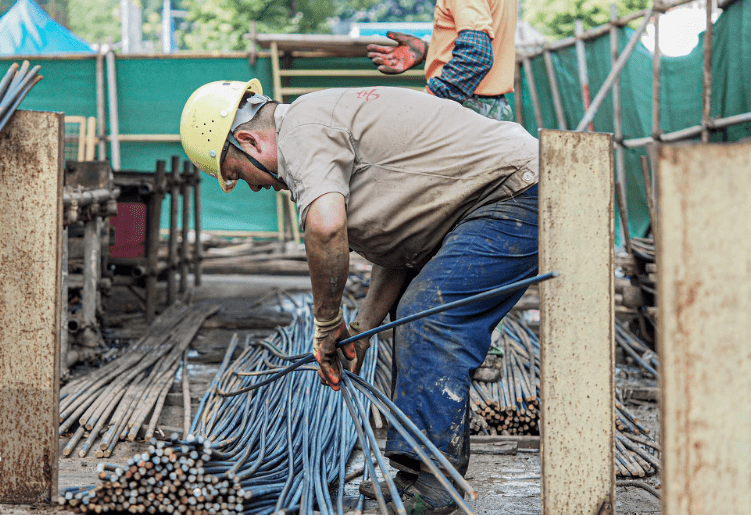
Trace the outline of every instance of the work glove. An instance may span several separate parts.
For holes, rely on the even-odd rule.
[[[347,368],[352,373],[359,375],[367,350],[371,347],[370,338],[366,339],[357,340],[354,342],[355,358],[356,359],[348,361]],[[355,336],[362,332],[357,322],[355,321],[350,323],[349,332],[350,337]]]
[[[371,44],[367,46],[368,53],[367,55],[378,68],[379,71],[385,74],[399,74],[419,64],[424,60],[425,54],[425,43],[420,39],[407,34],[396,32],[388,32],[386,36],[398,43],[397,47],[385,46]]]
[[[329,386],[334,390],[338,392],[342,374],[336,343],[350,336],[346,325],[343,320],[342,313],[340,309],[338,314],[334,319],[326,321],[315,320],[314,345],[314,357],[319,364],[319,369],[318,373],[322,384]],[[356,358],[354,343],[350,343],[340,348],[346,360],[352,360]]]

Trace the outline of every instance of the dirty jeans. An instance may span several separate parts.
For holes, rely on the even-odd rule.
[[[508,294],[459,307],[400,326],[396,331],[396,362],[397,374],[393,401],[463,475],[466,471],[469,460],[469,403],[470,375],[484,360],[491,344],[491,333],[504,316],[523,295],[523,289]],[[401,318],[517,281],[534,276],[538,268],[538,214],[537,185],[514,198],[482,207],[466,217],[445,237],[441,248],[409,285],[398,305],[397,318]],[[418,455],[395,429],[390,428],[385,453],[394,461],[409,462]]]

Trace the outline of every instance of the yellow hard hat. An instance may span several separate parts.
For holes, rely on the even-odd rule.
[[[232,192],[237,181],[224,182],[220,169],[223,150],[240,103],[246,92],[257,94],[263,93],[260,81],[254,78],[247,82],[237,81],[220,81],[212,82],[200,87],[189,97],[182,112],[180,126],[181,143],[188,157],[199,169],[217,179],[222,190],[227,193]]]

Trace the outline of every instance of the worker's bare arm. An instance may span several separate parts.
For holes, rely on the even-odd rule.
[[[356,319],[360,330],[365,331],[376,327],[382,323],[398,295],[404,282],[407,272],[406,268],[385,268],[374,264],[372,271],[370,285],[365,299]]]
[[[314,316],[320,320],[331,320],[338,314],[341,304],[342,295],[349,273],[349,248],[347,234],[347,221],[345,199],[340,193],[333,192],[320,196],[310,205],[305,224],[305,246],[310,271],[314,303]]]

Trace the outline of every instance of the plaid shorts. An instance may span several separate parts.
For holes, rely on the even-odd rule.
[[[493,97],[480,97],[474,96],[464,101],[462,105],[478,113],[483,116],[494,120],[503,121],[514,121],[514,113],[505,96]]]

